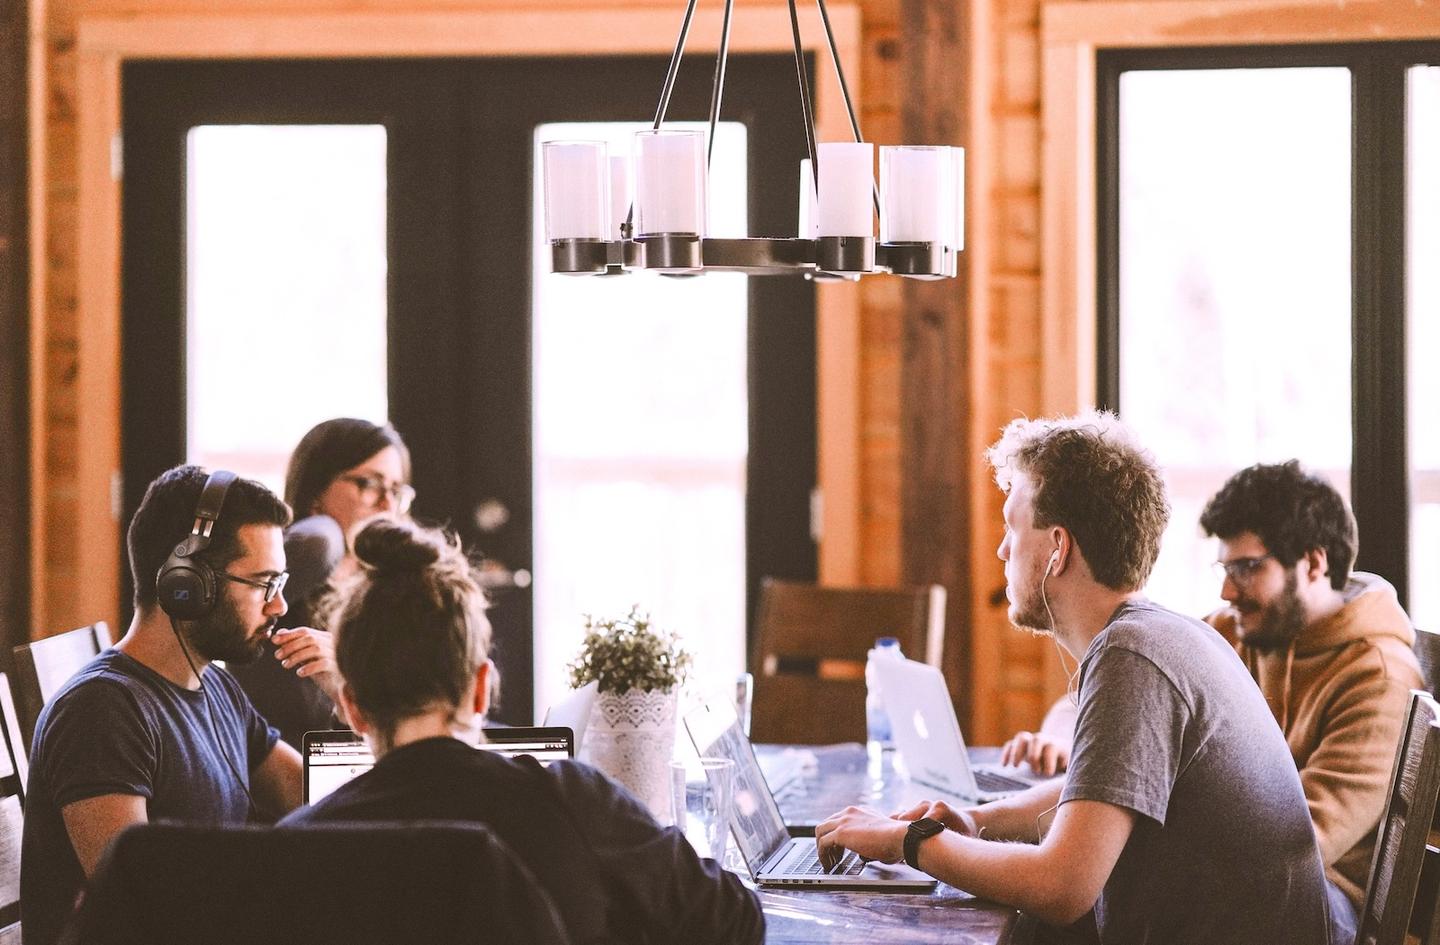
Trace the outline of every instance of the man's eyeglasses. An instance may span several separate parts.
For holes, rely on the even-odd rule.
[[[242,577],[223,571],[216,571],[217,577],[239,584],[264,590],[264,602],[268,604],[281,594],[289,578],[289,572],[281,572],[264,581],[258,581]]]
[[[378,506],[382,497],[388,496],[393,508],[401,514],[407,513],[415,496],[415,489],[407,483],[388,483],[380,477],[353,474],[340,476],[339,478],[356,486],[362,499],[371,508]]]
[[[1246,585],[1255,578],[1264,562],[1274,558],[1271,553],[1259,556],[1241,557],[1226,561],[1218,561],[1213,563],[1213,567],[1218,578],[1223,581],[1227,578],[1238,586]]]

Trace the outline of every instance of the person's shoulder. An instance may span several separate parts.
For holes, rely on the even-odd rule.
[[[1177,612],[1144,598],[1126,601],[1115,613],[1096,641],[1105,647],[1130,649],[1142,652],[1158,647],[1169,648],[1178,640],[1219,638],[1212,627],[1197,619]]]
[[[328,515],[316,514],[299,520],[285,530],[284,540],[287,556],[298,554],[333,563],[343,556],[345,549],[345,539],[343,531],[337,521]]]
[[[143,671],[134,661],[113,649],[106,649],[73,675],[52,698],[48,707],[76,706],[97,703],[112,703],[118,700],[131,704],[151,687]]]
[[[563,798],[584,807],[599,805],[627,807],[640,807],[639,802],[622,786],[591,765],[575,759],[553,761],[544,769],[544,775],[553,782]]]

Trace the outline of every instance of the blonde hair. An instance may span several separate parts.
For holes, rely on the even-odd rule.
[[[1034,486],[1034,527],[1058,526],[1069,530],[1096,581],[1114,590],[1128,592],[1142,589],[1153,567],[1170,514],[1165,485],[1154,456],[1113,413],[1089,409],[1074,416],[1012,420],[986,454],[1000,488],[1008,494],[1017,475],[1029,476]]]

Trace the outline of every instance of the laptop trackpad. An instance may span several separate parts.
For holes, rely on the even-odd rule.
[[[876,862],[871,862],[866,864],[856,878],[864,879],[903,880],[909,882],[918,882],[929,883],[932,887],[937,883],[934,878],[923,872],[915,869],[902,862],[887,864]]]

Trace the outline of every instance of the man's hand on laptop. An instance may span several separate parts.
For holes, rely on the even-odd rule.
[[[902,860],[904,840],[910,821],[886,816],[868,808],[850,806],[820,823],[816,829],[817,850],[822,865],[829,871],[850,849],[865,860],[892,863]]]
[[[1021,731],[1006,742],[1001,751],[1001,765],[1018,766],[1027,762],[1036,774],[1050,777],[1066,770],[1070,759],[1071,742],[1040,732],[1029,732]]]
[[[895,819],[908,823],[926,817],[933,819],[945,825],[946,829],[970,836],[979,836],[979,827],[971,811],[955,809],[943,801],[923,801],[910,809],[891,815]]]

